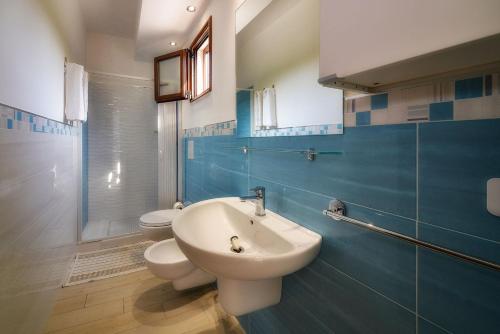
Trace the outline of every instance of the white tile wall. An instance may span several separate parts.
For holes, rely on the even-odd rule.
[[[54,134],[26,132],[0,129],[0,328],[2,333],[39,333],[50,310],[55,291],[60,286],[76,247],[77,219],[77,181],[78,162],[75,154],[78,143],[78,136],[63,136]]]

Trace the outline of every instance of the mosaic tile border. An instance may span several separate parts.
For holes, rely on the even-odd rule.
[[[4,105],[0,104],[0,129],[10,130],[31,133],[42,133],[71,136],[79,135],[79,129],[68,124],[66,124],[52,120],[17,109]]]
[[[316,135],[343,134],[343,124],[328,124],[326,125],[318,125],[295,127],[283,128],[264,130],[257,130],[252,133],[252,136],[257,137],[287,136],[297,136]]]
[[[344,127],[352,127],[378,125],[422,122],[467,120],[500,118],[500,90],[499,73],[488,73],[490,74],[471,75],[463,76],[459,78],[435,80],[409,87],[399,87],[391,89],[386,93],[367,96],[346,100],[344,106]]]
[[[215,136],[230,135],[234,135],[236,130],[236,121],[232,120],[228,121],[207,125],[203,127],[199,127],[187,129],[184,130],[184,137],[198,137]]]

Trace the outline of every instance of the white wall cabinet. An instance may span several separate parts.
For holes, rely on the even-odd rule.
[[[472,1],[468,0],[352,0],[321,0],[320,57],[320,82],[331,83],[336,80],[354,83],[369,88],[387,85],[394,83],[500,61],[500,1],[495,0]]]

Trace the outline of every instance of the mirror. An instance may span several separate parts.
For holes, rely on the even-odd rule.
[[[343,134],[343,90],[322,87],[317,81],[319,77],[319,0],[245,0],[236,11],[236,63],[237,85],[236,96],[237,106],[237,135],[241,137],[314,135],[319,134]]]

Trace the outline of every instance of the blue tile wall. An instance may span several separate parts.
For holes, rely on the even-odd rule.
[[[256,148],[285,149],[301,149],[312,147],[319,151],[343,152],[339,155],[322,155],[315,162],[306,161],[301,154],[277,153],[270,151],[251,151],[250,156],[250,175],[292,187],[342,199],[349,202],[414,219],[416,215],[415,201],[416,195],[416,180],[415,176],[416,160],[416,126],[412,124],[390,126],[374,126],[366,128],[352,128],[341,136],[307,136],[301,139],[294,137],[268,138],[250,138],[249,145]],[[371,165],[370,170],[365,167]]]
[[[449,101],[445,102],[431,103],[429,106],[429,119],[430,121],[453,120],[453,101]]]
[[[419,203],[420,209],[420,217],[419,234],[424,240],[433,242],[500,263],[500,218],[492,215],[486,209],[486,183],[488,179],[500,176],[500,119],[487,120],[428,123],[419,125],[420,149]]]
[[[372,110],[385,109],[388,107],[388,94],[386,93],[384,94],[380,94],[371,96],[371,108]]]
[[[184,169],[185,180],[184,195],[187,200],[194,202],[209,198],[248,194],[248,164],[247,157],[241,154],[237,147],[245,146],[248,140],[230,136],[210,136],[206,137],[190,137],[184,139],[185,156],[187,157],[187,153],[188,141],[194,141],[194,160],[185,159]]]
[[[462,99],[479,97],[483,96],[483,77],[477,77],[461,80],[455,81],[455,99]]]
[[[499,318],[500,312],[499,298],[500,294],[500,272],[484,269],[468,263],[463,262],[442,254],[437,254],[427,250],[419,250],[419,275],[418,279],[419,291],[419,312],[421,316],[452,333],[498,333],[500,322]]]
[[[500,328],[500,310],[498,302],[500,274],[384,236],[327,218],[320,213],[334,196],[346,202],[348,215],[379,226],[500,263],[500,218],[488,214],[485,209],[485,183],[488,178],[500,176],[500,120],[492,120],[419,123],[348,128],[342,136],[321,136],[242,138],[227,136],[184,138],[194,142],[194,160],[185,159],[185,200],[198,201],[210,198],[246,194],[251,186],[262,185],[267,188],[268,208],[323,235],[321,254],[312,264],[298,272],[284,278],[282,300],[278,305],[240,317],[240,324],[250,333],[491,333]],[[302,149],[312,147],[319,151],[341,152],[335,155],[319,155],[315,161],[307,161],[301,154],[256,150],[244,155],[238,147],[246,146],[270,149]],[[433,109],[440,118],[446,118],[450,108],[443,103]]]
[[[251,120],[251,91],[247,90],[248,91],[238,91],[236,97],[237,108],[236,109],[237,115],[236,119],[238,120],[237,132],[237,136],[242,137],[249,137],[251,134],[251,126],[250,128]]]
[[[356,113],[356,126],[366,126],[371,124],[371,112],[369,111],[363,111],[365,112],[360,112]]]

